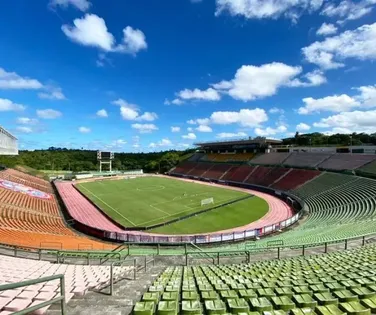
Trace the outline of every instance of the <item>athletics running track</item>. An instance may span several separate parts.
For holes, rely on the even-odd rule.
[[[105,231],[137,235],[164,236],[172,236],[176,237],[181,236],[192,236],[188,234],[180,235],[157,234],[140,231],[127,231],[119,227],[112,222],[100,211],[95,207],[82,195],[77,191],[71,182],[62,182],[56,181],[55,184],[58,191],[66,207],[72,218],[88,226]],[[264,199],[269,204],[269,211],[260,219],[249,224],[235,228],[210,233],[194,234],[195,235],[213,235],[226,233],[239,232],[246,230],[258,229],[278,223],[292,217],[294,213],[288,204],[277,198],[268,194],[252,190],[228,186],[224,188],[249,193]],[[197,181],[199,184],[223,187],[222,185],[213,184]],[[177,178],[173,179],[192,182],[192,180]]]

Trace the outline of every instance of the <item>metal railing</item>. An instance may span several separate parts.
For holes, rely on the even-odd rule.
[[[50,276],[37,279],[29,280],[16,283],[7,284],[3,285],[0,285],[0,291],[10,290],[26,286],[33,285],[40,283],[60,279],[60,296],[54,298],[54,299],[47,301],[41,303],[27,308],[23,310],[12,313],[14,315],[19,315],[28,314],[37,310],[53,304],[60,301],[61,309],[61,315],[65,315],[66,313],[65,288],[64,275],[53,275],[55,276]]]

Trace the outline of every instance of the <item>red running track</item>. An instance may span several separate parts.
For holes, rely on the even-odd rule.
[[[70,215],[76,220],[88,226],[106,231],[138,235],[163,236],[172,236],[209,235],[237,232],[247,230],[257,229],[275,224],[285,220],[293,216],[294,213],[290,207],[283,201],[273,196],[261,192],[245,189],[235,187],[227,186],[224,188],[250,193],[263,199],[269,204],[269,210],[266,215],[258,220],[246,225],[235,228],[209,233],[176,235],[160,234],[137,231],[126,231],[121,229],[113,223],[95,207],[83,196],[74,188],[72,183],[68,182],[55,182],[58,191],[63,200]],[[223,185],[211,184],[198,181],[193,181],[200,184],[213,186],[224,187]],[[177,178],[175,179],[193,182],[192,180]]]

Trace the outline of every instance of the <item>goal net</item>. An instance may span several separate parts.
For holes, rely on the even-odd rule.
[[[214,204],[214,198],[209,198],[205,199],[202,199],[201,202],[201,206],[204,206],[210,204]]]

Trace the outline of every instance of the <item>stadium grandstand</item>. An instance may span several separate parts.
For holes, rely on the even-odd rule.
[[[166,176],[152,176],[141,171],[84,174],[78,174],[76,180],[55,180],[51,182],[15,169],[3,167],[0,171],[0,312],[6,314],[26,310],[39,314],[59,312],[77,314],[92,310],[94,298],[102,311],[122,307],[119,299],[131,301],[121,309],[126,313],[139,314],[261,314],[267,312],[278,314],[368,314],[376,312],[375,252],[376,219],[376,155],[373,147],[339,149],[324,147],[313,150],[296,147],[282,147],[280,141],[257,138],[224,142],[198,143],[197,151],[171,169]],[[119,210],[113,208],[104,197],[108,184],[132,187],[141,179],[177,180],[205,187],[246,190],[265,201],[269,209],[265,215],[243,227],[201,234],[163,234],[119,223]],[[94,185],[104,192],[99,197],[95,193],[85,194],[82,185]],[[200,218],[201,214],[192,215],[173,223],[161,223],[172,226]],[[161,185],[146,186],[145,196],[157,195]],[[184,196],[174,197],[176,205],[184,202]],[[110,290],[110,295],[98,294],[104,290]],[[161,210],[156,205],[151,214]]]
[[[18,145],[17,138],[0,126],[0,155],[17,155],[18,153]]]

